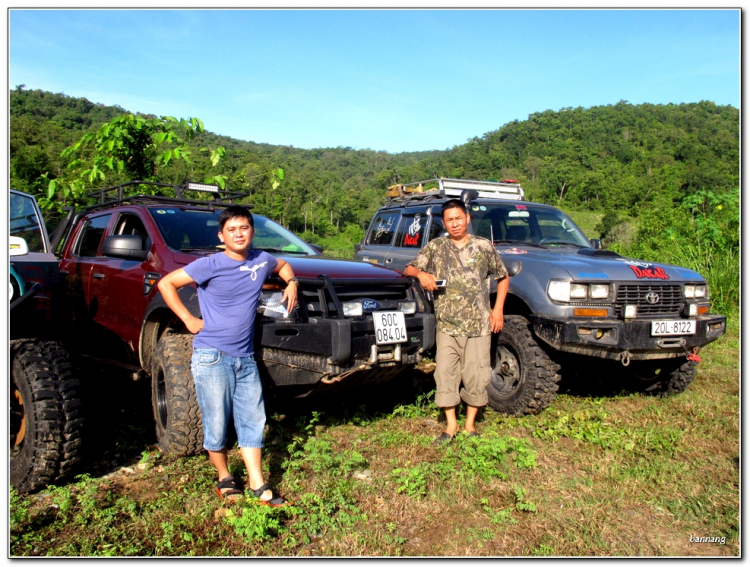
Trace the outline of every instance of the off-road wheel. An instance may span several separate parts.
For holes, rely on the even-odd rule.
[[[639,361],[632,361],[628,367],[622,367],[620,371],[625,378],[627,386],[633,390],[660,397],[681,393],[685,391],[695,378],[697,362],[681,358]]]
[[[198,405],[190,364],[192,353],[192,335],[182,334],[165,334],[159,340],[155,351],[152,372],[152,403],[156,426],[156,434],[159,446],[166,453],[178,456],[188,456],[197,454],[202,451],[203,436],[201,414]]]
[[[487,389],[490,406],[497,411],[505,414],[519,416],[526,414],[536,414],[548,407],[555,396],[560,378],[557,372],[560,367],[550,359],[534,338],[528,320],[520,316],[508,315],[505,319],[503,331],[499,333],[496,346],[492,354],[492,379]]]
[[[78,391],[80,384],[78,380],[73,378],[68,353],[55,342],[30,339],[11,341],[10,422],[10,483],[19,491],[32,492],[69,477],[80,460],[82,445],[81,430],[83,422]]]

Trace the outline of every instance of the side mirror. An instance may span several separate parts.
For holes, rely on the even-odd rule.
[[[322,255],[323,253],[323,248],[318,245],[308,243],[309,246],[314,249],[317,253]]]
[[[602,244],[601,239],[591,238],[593,239],[589,239],[589,241],[593,249],[602,249]]]
[[[135,235],[113,235],[105,238],[102,248],[102,255],[132,260],[144,260],[148,257],[149,251],[142,249],[143,243],[142,237]]]
[[[354,247],[355,253],[359,252],[362,248],[362,244],[360,243],[356,243],[358,244],[354,244]]]
[[[20,256],[28,254],[29,250],[26,242],[24,238],[13,236],[9,236],[9,256]]]
[[[520,273],[522,269],[522,263],[519,261],[513,261],[506,264],[506,268],[510,277],[513,277]]]

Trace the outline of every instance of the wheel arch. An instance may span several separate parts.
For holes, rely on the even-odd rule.
[[[146,309],[140,335],[139,356],[141,366],[147,373],[151,374],[154,355],[159,339],[167,332],[188,334],[189,332],[183,323],[166,303],[161,293],[157,292]],[[187,286],[178,290],[178,294],[183,303],[194,316],[201,317],[196,290],[193,286]]]

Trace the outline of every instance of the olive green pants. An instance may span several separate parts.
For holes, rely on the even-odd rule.
[[[435,378],[437,389],[435,404],[442,408],[457,406],[461,400],[472,406],[481,407],[488,404],[488,396],[486,390],[490,382],[492,373],[490,358],[491,335],[475,337],[452,336],[437,331],[436,340],[437,348]],[[464,387],[458,391],[462,382]]]

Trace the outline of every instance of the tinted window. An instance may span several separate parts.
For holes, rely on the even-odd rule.
[[[411,216],[403,217],[399,234],[396,240],[396,246],[410,248],[421,248],[423,244],[425,230],[428,218],[427,214],[418,214]]]
[[[40,220],[37,214],[31,197],[10,193],[10,235],[22,238],[26,241],[29,252],[45,252]]]
[[[569,244],[582,247],[591,247],[585,236],[564,213],[556,209],[517,204],[501,203],[502,204],[473,205],[471,209],[471,222],[475,234],[489,239],[495,243],[506,242],[525,242],[558,245]]]
[[[77,255],[87,257],[91,257],[96,256],[105,230],[110,219],[111,215],[104,215],[87,220],[82,230],[81,235],[78,241],[77,251]]]
[[[375,221],[367,243],[375,245],[390,245],[396,230],[400,213],[398,212],[389,212],[379,214]]]
[[[218,220],[221,210],[211,211],[174,208],[149,208],[149,212],[154,220],[164,240],[169,247],[178,250],[203,249],[215,249],[223,247],[218,235],[219,231]],[[253,215],[255,229],[252,248],[294,254],[316,255],[315,251],[304,242],[289,231],[276,223],[261,216]]]
[[[439,237],[445,230],[443,222],[441,217],[433,212],[432,219],[429,232],[429,241]]]

